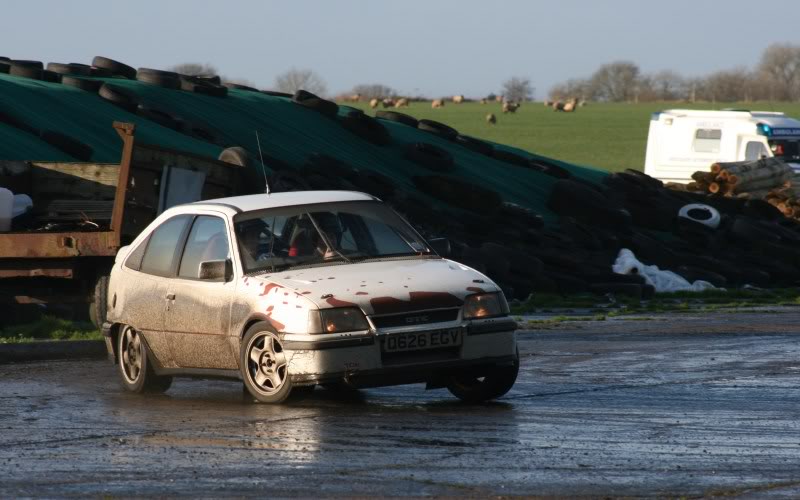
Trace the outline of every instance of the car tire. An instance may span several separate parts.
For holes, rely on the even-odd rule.
[[[116,61],[112,59],[100,56],[95,56],[92,61],[92,66],[98,68],[110,71],[111,74],[115,76],[121,76],[131,80],[136,79],[136,69],[123,63]]]
[[[99,92],[100,97],[113,104],[132,113],[135,113],[138,105],[138,99],[136,94],[120,86],[106,83],[100,87]]]
[[[455,140],[458,135],[457,130],[442,123],[432,120],[422,119],[418,121],[417,128],[424,131],[437,135],[442,138],[451,141]]]
[[[479,403],[498,398],[506,394],[513,386],[517,378],[519,370],[519,351],[517,347],[515,360],[510,366],[495,366],[483,377],[477,377],[467,374],[456,374],[449,377],[446,386],[451,393],[462,401],[469,403]]]
[[[471,137],[459,134],[454,141],[464,147],[474,152],[487,156],[493,156],[495,150],[491,143]]]
[[[149,352],[146,342],[136,330],[127,325],[123,325],[117,337],[117,364],[123,386],[126,390],[136,393],[164,393],[171,385],[173,377],[156,375],[150,363]]]
[[[176,90],[181,89],[181,82],[177,73],[168,71],[164,71],[150,68],[138,68],[136,75],[136,80],[169,89]]]
[[[385,120],[392,121],[406,125],[417,129],[418,124],[418,120],[411,116],[403,113],[391,111],[382,111],[376,111],[375,116],[376,118]]]
[[[451,154],[442,148],[429,143],[415,143],[408,146],[405,153],[405,158],[430,170],[444,172],[452,170],[455,166],[454,160]]]
[[[74,87],[92,93],[97,93],[103,84],[103,82],[99,80],[92,80],[84,78],[72,76],[63,76],[60,82],[64,85]]]
[[[493,152],[492,157],[499,161],[522,167],[529,167],[529,160],[526,158],[516,153],[510,151],[499,149],[495,149]]]
[[[247,389],[258,402],[275,404],[285,401],[289,396],[292,390],[292,385],[288,370],[288,361],[285,356],[279,339],[266,322],[258,322],[250,327],[245,334],[241,344],[240,353],[240,366],[242,378]]]
[[[380,146],[388,146],[391,142],[391,138],[387,130],[379,121],[360,112],[349,112],[341,121],[342,127],[357,136],[373,144]]]
[[[94,326],[100,329],[105,321],[107,314],[107,296],[109,275],[102,275],[96,280],[92,301],[89,308],[89,316]]]
[[[297,90],[293,96],[292,101],[297,104],[320,113],[323,115],[333,119],[337,117],[339,107],[335,102],[320,98],[314,94],[303,90]]]

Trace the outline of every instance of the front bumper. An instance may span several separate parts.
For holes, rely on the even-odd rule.
[[[463,328],[463,340],[460,346],[431,350],[409,351],[398,353],[387,353],[382,350],[382,339],[392,334],[381,333],[327,340],[300,341],[294,340],[284,340],[283,347],[289,362],[289,372],[293,383],[300,385],[317,384],[336,381],[343,381],[355,387],[379,386],[432,381],[458,371],[465,370],[479,371],[500,364],[513,363],[516,359],[516,323],[504,317],[502,320],[486,321],[451,328]]]

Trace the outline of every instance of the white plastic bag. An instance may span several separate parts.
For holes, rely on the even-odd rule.
[[[656,292],[664,292],[693,291],[698,292],[710,289],[716,289],[716,287],[707,281],[699,280],[691,283],[679,275],[673,272],[665,270],[660,270],[656,265],[646,265],[638,261],[631,250],[625,248],[621,249],[615,262],[612,266],[612,270],[616,273],[621,274],[639,274],[643,276],[648,284],[654,286]]]

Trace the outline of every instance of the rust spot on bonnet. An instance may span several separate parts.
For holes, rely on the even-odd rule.
[[[313,292],[309,291],[303,291],[302,294],[310,294]]]
[[[457,307],[463,306],[463,301],[454,295],[446,292],[409,292],[410,300],[403,300],[393,297],[377,297],[369,300],[376,314],[387,314],[409,312],[419,310],[438,308]]]
[[[263,296],[268,294],[271,290],[279,288],[283,288],[282,286],[274,283],[269,283],[264,285],[264,289],[262,293],[259,295]]]
[[[336,278],[334,277],[330,277],[326,279],[332,280]]]
[[[355,294],[357,295],[368,295],[368,293],[366,292],[360,291]]]
[[[337,299],[334,297],[330,297],[326,299],[327,303],[335,307],[343,307],[356,306],[356,304],[351,302],[341,300]]]
[[[484,293],[485,291],[484,289],[477,287],[467,287],[466,290],[468,291],[480,293]]]

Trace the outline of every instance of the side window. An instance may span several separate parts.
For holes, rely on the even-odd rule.
[[[766,149],[762,143],[755,141],[751,141],[746,144],[745,159],[747,161],[759,160],[762,156],[768,155]]]
[[[692,147],[695,152],[719,153],[721,140],[721,129],[696,129]]]
[[[126,268],[132,269],[138,271],[140,270],[145,250],[149,242],[150,237],[148,236],[134,251],[130,253],[124,264]]]
[[[186,243],[178,273],[180,277],[197,279],[199,275],[200,262],[227,259],[229,255],[229,248],[225,222],[222,218],[211,216],[198,216],[193,224]]]
[[[141,271],[150,274],[165,276],[169,275],[172,271],[178,249],[178,245],[191,219],[190,215],[181,215],[169,219],[163,223],[151,233],[141,264]]]

